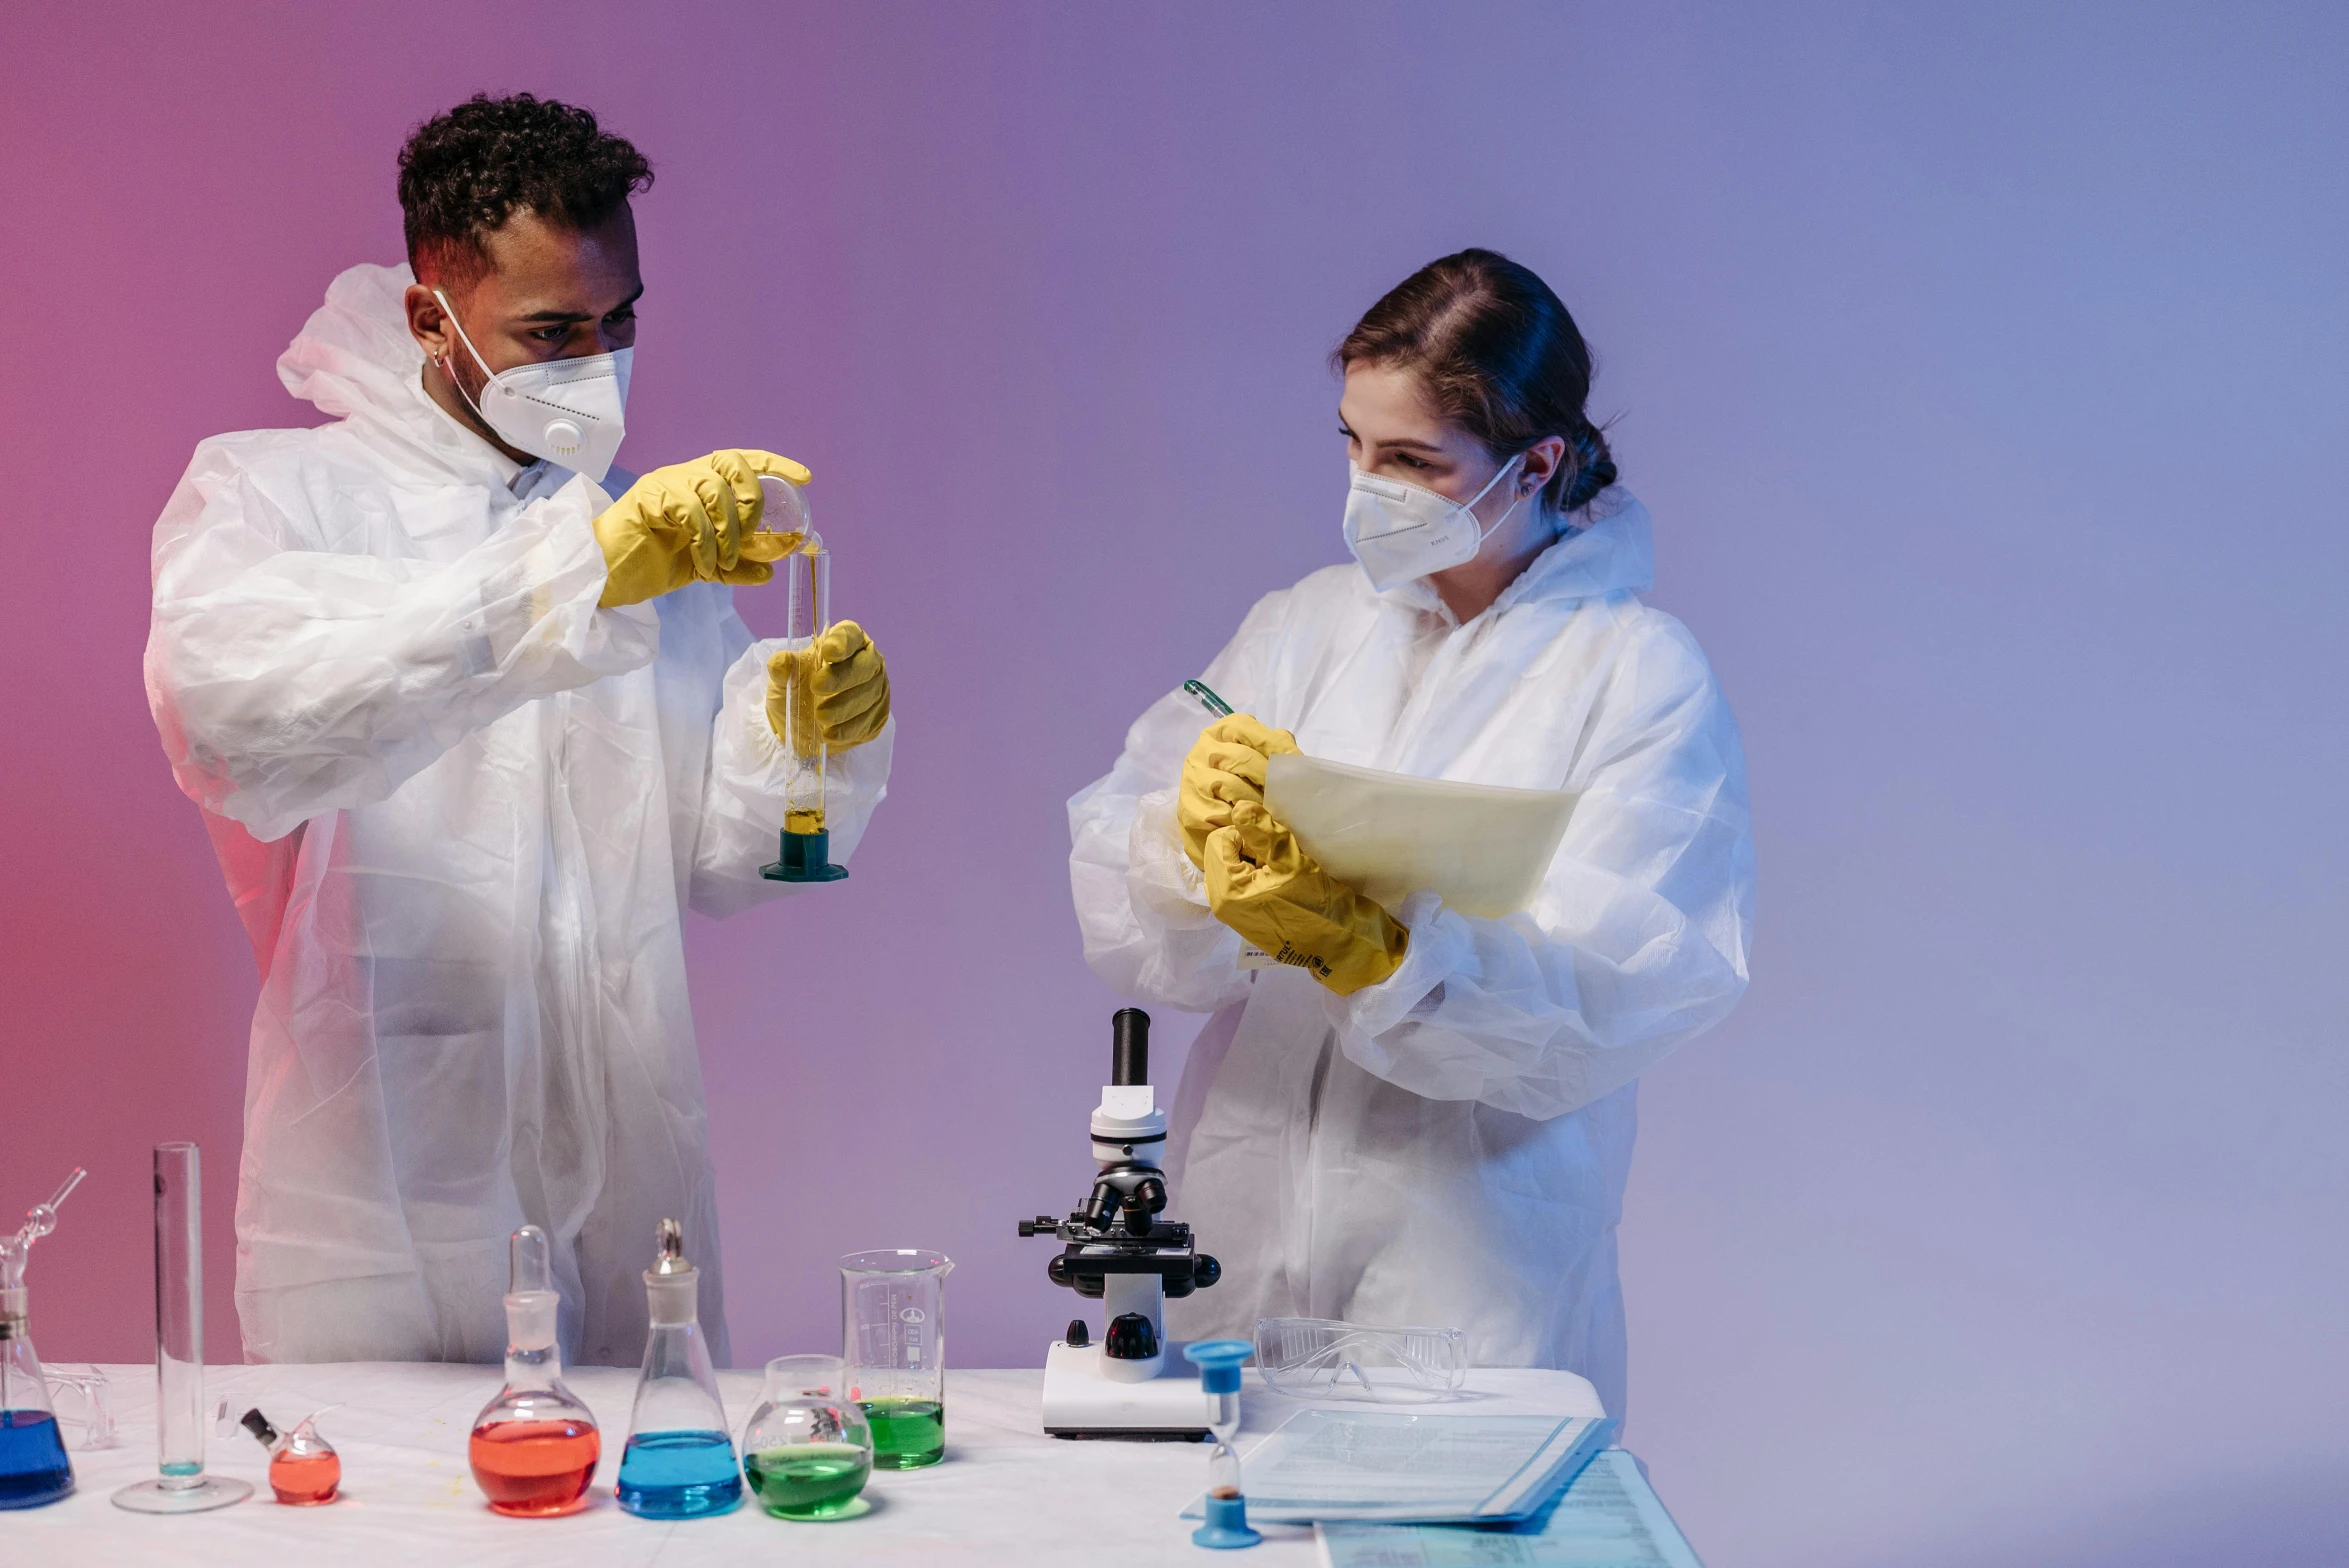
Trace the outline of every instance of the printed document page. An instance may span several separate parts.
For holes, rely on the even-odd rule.
[[[1546,1516],[1509,1528],[1351,1523],[1326,1523],[1316,1529],[1324,1568],[1702,1568],[1699,1561],[1626,1450],[1608,1448],[1587,1464]]]
[[[1241,1458],[1250,1516],[1296,1522],[1339,1519],[1450,1520],[1522,1518],[1533,1514],[1586,1454],[1607,1442],[1615,1424],[1588,1417],[1427,1415],[1309,1410],[1300,1412]],[[1198,1516],[1204,1504],[1195,1501],[1185,1516]]]

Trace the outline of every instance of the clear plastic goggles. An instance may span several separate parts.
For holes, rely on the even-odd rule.
[[[1299,1397],[1349,1397],[1382,1401],[1424,1401],[1446,1398],[1463,1387],[1468,1369],[1465,1331],[1454,1328],[1364,1325],[1319,1318],[1259,1318],[1255,1332],[1256,1364],[1267,1385],[1281,1392]]]

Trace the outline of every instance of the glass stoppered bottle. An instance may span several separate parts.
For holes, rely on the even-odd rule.
[[[278,1503],[291,1506],[316,1506],[337,1500],[341,1470],[338,1454],[314,1426],[320,1411],[307,1416],[289,1432],[280,1433],[258,1408],[248,1410],[239,1422],[269,1453],[268,1480]]]
[[[469,1458],[473,1475],[494,1511],[511,1516],[534,1517],[564,1514],[582,1505],[600,1457],[600,1434],[591,1411],[561,1382],[562,1362],[557,1336],[559,1296],[553,1288],[548,1238],[538,1226],[524,1225],[511,1238],[511,1291],[503,1298],[509,1326],[504,1386],[478,1415],[470,1437]]]
[[[26,1223],[13,1235],[0,1237],[0,1509],[31,1508],[59,1501],[74,1491],[74,1477],[29,1331],[28,1299],[24,1273],[30,1246],[55,1228],[55,1211],[86,1174],[78,1167],[50,1200],[30,1210]]]
[[[698,1273],[684,1255],[679,1223],[664,1218],[657,1229],[658,1251],[653,1267],[645,1273],[651,1325],[615,1491],[622,1508],[648,1518],[678,1519],[723,1514],[741,1503],[741,1477],[705,1341],[698,1323]]]

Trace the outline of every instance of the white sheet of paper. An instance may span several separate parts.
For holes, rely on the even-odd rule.
[[[1250,1517],[1289,1522],[1324,1520],[1456,1520],[1510,1517],[1530,1512],[1585,1453],[1609,1440],[1616,1424],[1593,1417],[1427,1415],[1311,1409],[1299,1412],[1241,1458]],[[1204,1500],[1194,1500],[1184,1517],[1201,1517]]]
[[[1333,1523],[1316,1526],[1323,1568],[1703,1568],[1627,1450],[1608,1449],[1591,1459],[1547,1516],[1513,1529],[1454,1526]]]

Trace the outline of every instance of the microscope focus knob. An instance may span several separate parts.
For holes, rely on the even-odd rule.
[[[1112,1320],[1105,1335],[1104,1353],[1108,1358],[1118,1360],[1147,1360],[1159,1354],[1158,1336],[1149,1318],[1141,1313],[1125,1313]]]
[[[1204,1288],[1212,1286],[1220,1280],[1221,1268],[1219,1261],[1211,1255],[1200,1254],[1196,1257],[1193,1267],[1193,1283],[1196,1288]]]

